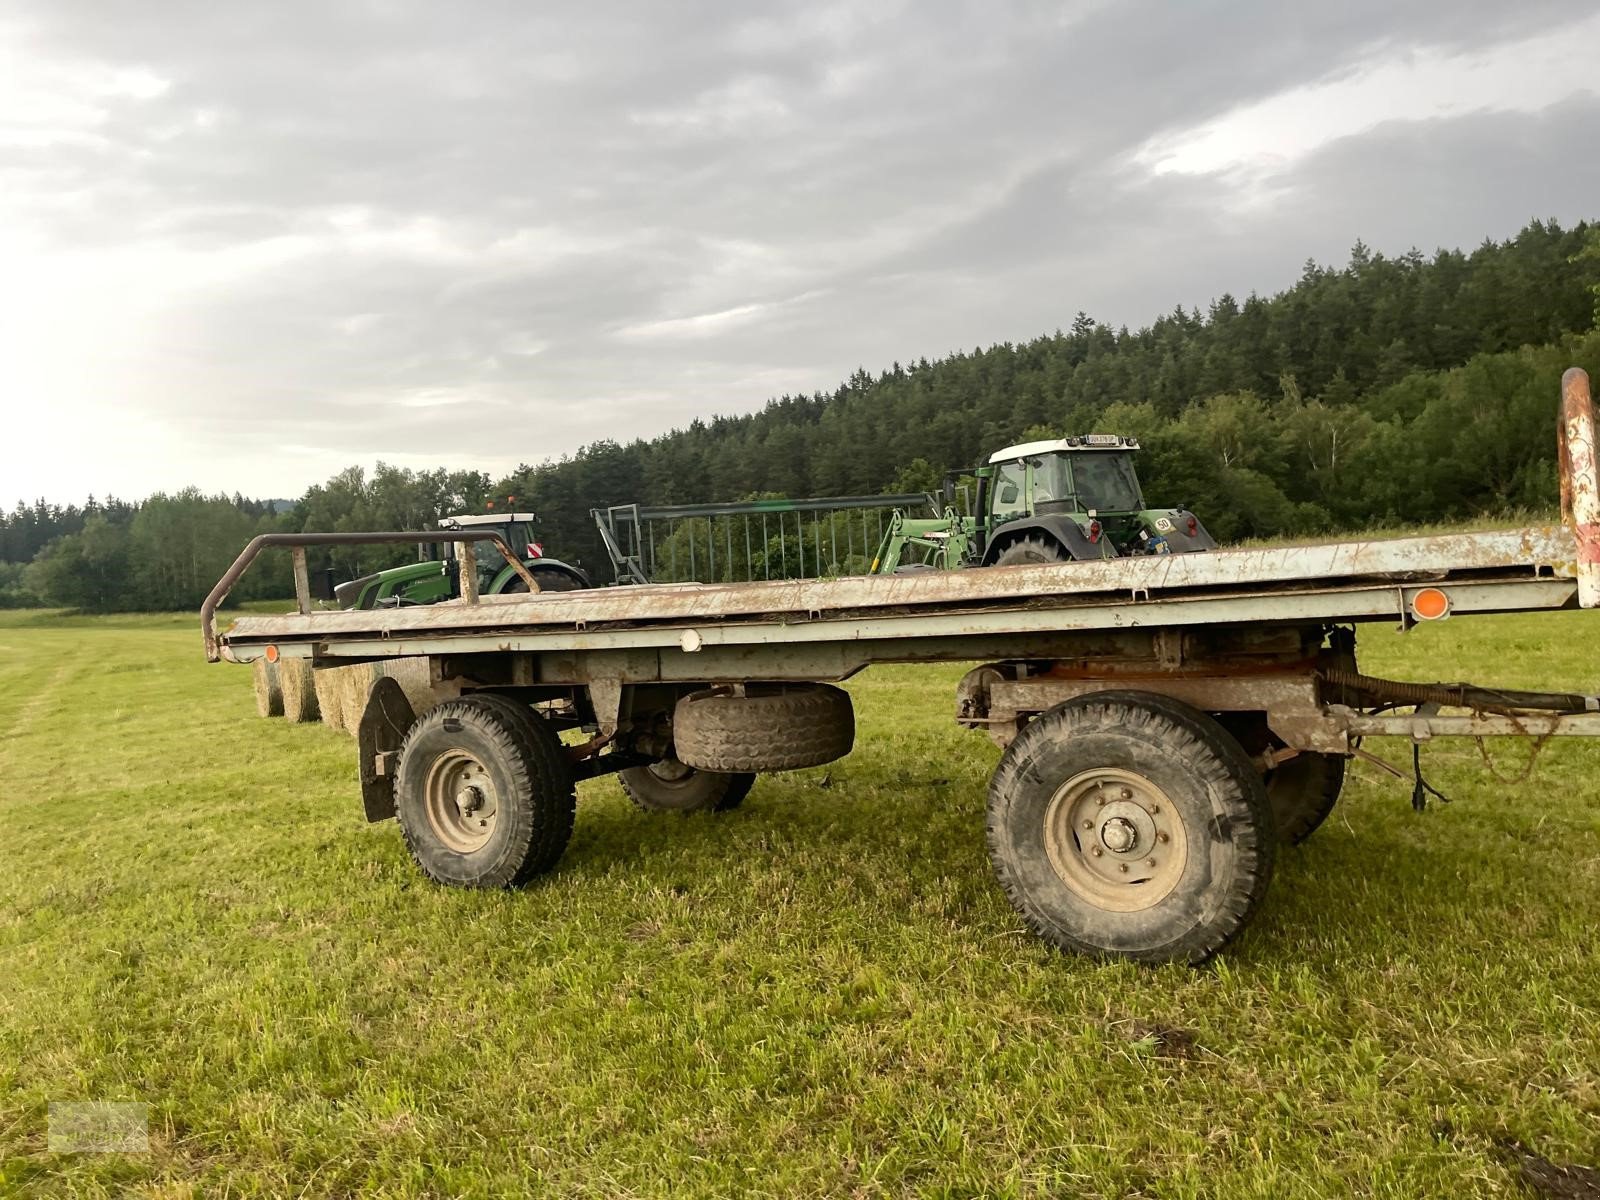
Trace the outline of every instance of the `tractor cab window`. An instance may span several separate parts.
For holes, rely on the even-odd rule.
[[[1130,512],[1142,509],[1143,504],[1131,453],[1084,452],[1074,455],[1071,466],[1073,486],[1079,509],[1103,512]]]
[[[1036,507],[1068,499],[1071,489],[1065,456],[1058,454],[1050,454],[1027,460],[1032,473],[1032,498]]]
[[[504,532],[505,539],[512,550],[519,559],[527,557],[527,551],[530,540],[530,531],[527,524],[520,522],[514,522],[505,527]],[[489,552],[494,553],[491,546]]]
[[[529,544],[532,539],[530,527],[524,522],[510,522],[503,525],[477,525],[477,531],[492,529],[503,537],[514,554],[521,558],[526,558]],[[497,567],[502,566],[498,549],[490,541],[476,542],[480,571],[486,563]],[[439,552],[437,556],[448,561],[455,559],[455,543],[448,540],[437,544]]]
[[[992,518],[996,524],[1027,515],[1029,511],[1026,489],[1026,473],[1025,464],[1021,459],[999,464],[996,468],[993,485]]]

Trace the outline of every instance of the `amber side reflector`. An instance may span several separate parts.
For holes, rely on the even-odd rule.
[[[270,644],[266,647],[264,656],[267,662],[274,664],[279,661],[279,651],[275,644]]]
[[[1441,619],[1449,615],[1450,609],[1449,597],[1441,589],[1429,587],[1419,590],[1412,598],[1411,606],[1413,614],[1420,620],[1431,621]]]

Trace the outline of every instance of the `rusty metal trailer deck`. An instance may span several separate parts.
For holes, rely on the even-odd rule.
[[[294,669],[426,658],[433,692],[420,715],[390,679],[376,682],[357,737],[364,802],[372,820],[396,814],[419,866],[441,882],[481,886],[518,882],[553,866],[571,828],[573,781],[613,770],[644,808],[731,808],[757,772],[813,765],[848,751],[854,735],[848,697],[832,685],[877,662],[977,662],[957,691],[957,719],[1006,747],[990,788],[989,845],[1001,883],[1031,927],[1059,947],[1146,960],[1204,960],[1243,926],[1267,885],[1275,843],[1308,836],[1336,800],[1346,760],[1368,734],[1578,736],[1600,735],[1600,699],[1370,679],[1355,668],[1356,626],[1600,606],[1600,515],[1596,500],[1592,408],[1581,372],[1568,372],[1559,429],[1565,524],[1509,531],[1343,542],[953,572],[719,585],[681,584],[477,597],[424,607],[316,612],[305,585],[304,545],[416,535],[288,535],[254,541],[208,600],[203,615],[208,657]],[[255,554],[275,542],[296,546],[297,613],[242,617],[218,635],[215,608]],[[562,728],[586,731],[582,744],[560,744]],[[458,553],[470,571],[476,543],[464,540]]]

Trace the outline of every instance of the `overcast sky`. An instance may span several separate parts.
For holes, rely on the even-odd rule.
[[[503,469],[572,451],[597,438],[649,436],[705,414],[754,410],[775,394],[830,389],[851,372],[1052,331],[1082,311],[1135,327],[1174,307],[1290,285],[1307,257],[1340,264],[1357,237],[1388,254],[1508,237],[1533,216],[1600,217],[1600,14],[1592,0],[1293,3],[697,3],[139,0],[8,0],[0,21],[0,502],[198,487],[288,497],[352,462]]]

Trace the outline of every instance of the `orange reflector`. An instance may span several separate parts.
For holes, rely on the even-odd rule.
[[[279,651],[275,644],[269,644],[265,650],[265,658],[268,663],[273,664],[279,662]]]
[[[1431,621],[1441,619],[1449,615],[1450,609],[1449,599],[1445,592],[1437,588],[1430,587],[1419,590],[1412,598],[1411,607],[1414,614],[1418,619]]]

